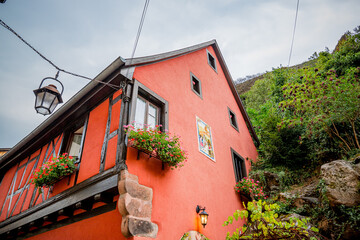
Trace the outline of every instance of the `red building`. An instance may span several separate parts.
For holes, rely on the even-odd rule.
[[[231,76],[217,44],[215,40],[182,49],[157,55],[126,60],[119,57],[71,99],[0,159],[0,238],[59,239],[178,239],[191,230],[190,235],[199,232],[211,239],[224,239],[227,232],[235,230],[234,226],[222,227],[223,222],[237,209],[242,209],[241,198],[234,190],[235,182],[247,174],[251,165],[248,159],[256,159],[257,154],[255,145],[258,141],[247,115],[234,87]],[[188,153],[187,161],[183,167],[172,170],[157,159],[127,145],[127,140],[123,126],[134,121],[151,125],[160,124],[171,132],[180,135],[181,145]],[[34,171],[54,156],[59,156],[64,151],[77,158],[76,172],[58,182],[50,189],[44,187],[41,194],[29,181]],[[195,210],[198,205],[205,208],[209,215],[206,227],[202,226]]]

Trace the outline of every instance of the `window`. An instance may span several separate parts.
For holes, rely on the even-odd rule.
[[[145,124],[155,127],[155,125],[160,125],[164,126],[160,129],[163,130],[168,129],[168,102],[164,99],[135,79],[132,92],[130,122],[135,121],[135,127],[141,127]]]
[[[72,156],[78,160],[80,159],[82,151],[82,147],[85,135],[86,129],[86,123],[85,119],[82,119],[71,126],[67,129],[65,130],[61,152],[63,153],[65,152],[69,154],[69,156]]]
[[[190,77],[191,83],[190,81],[192,91],[201,98],[202,98],[201,82],[200,81],[198,78],[196,78],[194,74],[190,72]]]
[[[207,54],[208,64],[217,72],[216,60],[208,50],[207,49]]]
[[[148,100],[138,95],[136,103],[135,119],[136,127],[141,127],[145,125],[147,125],[155,129],[155,125],[161,124],[160,123],[159,119],[160,120],[159,116],[161,112],[159,107],[152,103]]]
[[[246,168],[244,159],[237,153],[231,148],[231,152],[232,156],[234,170],[236,182],[240,181],[243,178],[247,176],[246,172]]]
[[[81,127],[72,133],[72,135],[71,139],[69,143],[69,148],[68,152],[69,156],[78,157],[79,157],[80,150],[81,146],[83,131],[84,127],[83,126]]]
[[[238,126],[235,113],[228,108],[229,119],[230,121],[230,125],[236,129],[238,132]]]

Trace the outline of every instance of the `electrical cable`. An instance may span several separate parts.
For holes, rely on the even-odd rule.
[[[25,40],[9,26],[3,21],[0,18],[0,25],[11,32],[16,36],[24,43],[34,51],[42,58],[59,71],[63,72],[67,74],[82,78],[93,81],[96,81],[117,90],[119,89],[119,86],[113,84],[107,83],[94,79],[78,74],[70,72],[66,70],[62,69],[56,65],[37,50]],[[139,26],[135,40],[130,60],[129,65],[131,65],[137,46],[142,29],[143,23],[144,23],[145,17],[150,0],[146,0],[145,3],[140,22]],[[127,68],[126,76],[127,78],[129,71],[130,67]],[[120,88],[122,88],[121,85]]]
[[[118,90],[118,86],[116,85],[107,83],[94,79],[78,74],[70,72],[66,70],[60,68],[42,54],[31,45],[25,40],[9,26],[3,21],[0,18],[0,25],[4,27],[4,28],[8,30],[16,36],[24,43],[40,56],[42,58],[55,68],[57,70],[68,74],[71,75],[89,80],[98,82],[113,88],[114,89]]]
[[[297,0],[297,4],[296,13],[294,27],[293,32],[291,45],[289,57],[288,61],[288,65],[287,65],[289,68],[292,52],[293,46],[295,33],[297,20],[298,12],[299,4],[299,0]]]
[[[135,40],[134,44],[133,49],[130,60],[128,65],[131,66],[132,61],[134,57],[134,56],[137,46],[142,29],[146,14],[147,10],[150,0],[146,0],[145,3],[142,14],[139,26]],[[125,76],[128,77],[128,72],[129,74],[130,67],[128,67]]]

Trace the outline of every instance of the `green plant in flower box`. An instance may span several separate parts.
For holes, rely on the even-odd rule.
[[[251,196],[256,200],[265,199],[267,198],[264,193],[262,187],[259,186],[259,181],[254,181],[254,180],[250,178],[244,177],[235,185],[235,191],[242,193],[246,195]]]
[[[187,158],[186,153],[180,146],[180,141],[179,137],[175,135],[171,136],[167,131],[160,131],[161,125],[157,125],[153,128],[146,126],[141,128],[137,128],[132,124],[126,125],[123,127],[128,135],[129,142],[133,147],[137,149],[145,152],[159,159],[163,162],[168,164],[172,169],[182,167]]]
[[[71,156],[67,156],[69,154],[65,153],[57,158],[54,157],[48,161],[35,171],[32,176],[30,182],[34,184],[39,188],[39,192],[41,192],[41,187],[45,186],[49,187],[53,185],[58,181],[64,177],[74,172],[75,168],[75,159]]]

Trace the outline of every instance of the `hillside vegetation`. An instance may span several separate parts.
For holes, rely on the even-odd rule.
[[[312,56],[311,64],[302,65],[294,68],[278,68],[259,77],[253,84],[250,90],[240,95],[261,143],[258,149],[259,158],[253,166],[252,174],[265,184],[264,172],[276,173],[280,180],[279,191],[284,191],[294,189],[294,185],[305,185],[315,179],[320,179],[320,165],[340,159],[351,161],[359,161],[360,147],[360,27],[356,27],[353,32],[347,32],[342,36],[333,52],[325,51]],[[360,232],[360,206],[331,206],[326,198],[325,190],[322,180],[317,180],[317,190],[319,195],[320,203],[311,207],[304,205],[300,208],[295,206],[290,202],[279,201],[279,195],[273,195],[270,201],[277,202],[280,206],[279,213],[299,213],[312,218],[312,224],[320,228],[320,233],[331,239],[342,239],[347,229]],[[324,222],[331,227],[325,228],[321,226]]]

